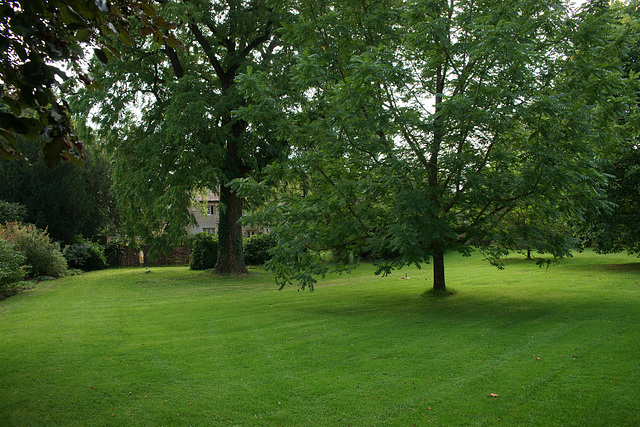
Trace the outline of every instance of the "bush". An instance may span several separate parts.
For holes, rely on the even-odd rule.
[[[7,222],[22,222],[27,217],[28,213],[26,206],[19,203],[14,203],[0,200],[0,223],[3,224]]]
[[[250,265],[261,265],[270,260],[272,256],[269,252],[269,250],[275,247],[277,243],[274,235],[268,234],[258,234],[244,240],[243,245],[245,264]]]
[[[102,246],[96,243],[88,242],[83,242],[66,246],[63,252],[63,255],[67,262],[69,267],[86,271],[91,271],[105,269],[107,266],[107,260]]]
[[[121,266],[123,260],[126,254],[127,250],[127,244],[121,240],[117,239],[114,239],[109,241],[106,245],[104,250],[107,263],[108,267],[117,267]]]
[[[18,292],[14,285],[17,282],[23,279],[25,275],[24,266],[26,259],[23,253],[16,251],[14,245],[8,241],[0,238],[0,300]]]
[[[190,261],[190,269],[195,270],[201,270],[214,268],[217,261],[218,249],[218,242],[216,237],[209,233],[200,233],[195,236],[192,245],[192,251]]]
[[[51,241],[46,231],[41,230],[30,224],[26,225],[14,222],[0,225],[0,239],[5,239],[14,245],[17,251],[22,252],[26,258],[27,275],[30,277],[45,276],[60,277],[66,274],[67,267],[67,263],[60,250],[60,247],[58,243]]]
[[[34,282],[30,281],[20,281],[12,283],[5,286],[0,286],[0,300],[5,299],[11,296],[16,295],[22,292],[27,289],[30,289],[34,287]]]

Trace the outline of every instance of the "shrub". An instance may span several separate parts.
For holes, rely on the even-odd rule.
[[[117,267],[121,266],[121,264],[126,254],[127,250],[127,244],[119,239],[111,239],[106,245],[104,250],[106,258],[107,264],[110,267]]]
[[[214,235],[207,233],[198,233],[195,237],[192,244],[192,251],[190,261],[190,269],[195,270],[200,270],[214,268],[217,261],[218,249],[218,243],[217,239]]]
[[[96,243],[88,242],[81,243],[76,243],[65,247],[63,254],[67,262],[69,267],[86,271],[91,271],[105,269],[107,266],[107,260],[102,246]]]
[[[14,203],[0,200],[0,223],[3,224],[7,222],[22,222],[27,217],[28,213],[26,206],[19,203]]]
[[[261,265],[270,260],[272,256],[269,252],[269,250],[275,247],[277,243],[274,235],[268,234],[258,234],[244,240],[243,247],[245,262],[248,265]]]
[[[19,292],[19,288],[15,287],[15,283],[23,279],[25,275],[24,266],[26,260],[24,254],[16,250],[13,244],[6,240],[0,238],[0,299],[2,299],[15,294]]]
[[[25,225],[15,222],[0,225],[0,239],[5,239],[12,243],[18,251],[22,252],[26,258],[27,275],[30,277],[45,276],[60,277],[66,274],[67,264],[62,254],[58,243],[51,241],[47,232],[39,229],[31,224]]]
[[[7,286],[0,286],[0,300],[5,299],[11,296],[16,295],[22,292],[27,289],[31,289],[35,286],[33,281],[19,281],[15,282],[5,285]]]

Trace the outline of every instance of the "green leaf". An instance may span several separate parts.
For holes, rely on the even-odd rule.
[[[107,65],[108,63],[108,57],[102,49],[96,48],[94,50],[95,57],[96,56],[102,65]]]
[[[92,31],[88,28],[83,28],[77,31],[75,36],[78,42],[88,42],[92,35]]]
[[[157,16],[156,10],[150,5],[146,3],[140,3],[139,5],[145,15],[149,17],[154,18]]]
[[[153,34],[154,34],[155,31],[150,27],[145,27],[147,26],[143,27],[142,26],[141,31],[140,29],[141,35],[146,36]]]
[[[0,136],[4,138],[9,144],[12,148],[16,148],[16,140],[15,135],[11,132],[7,130],[3,129],[0,129]]]
[[[122,42],[125,46],[130,47],[134,46],[134,44],[132,40],[128,31],[124,27],[120,26],[118,26],[118,37]]]
[[[23,135],[30,139],[34,139],[39,135],[42,125],[38,120],[30,118],[21,117],[17,117],[11,114],[3,112],[0,112],[0,127],[7,130]]]
[[[59,164],[61,160],[61,153],[66,149],[66,145],[64,137],[56,137],[47,142],[43,144],[42,151],[44,155],[43,159],[46,166],[52,169],[56,168]]]
[[[115,57],[121,60],[122,58],[120,50],[111,45],[106,44],[102,47],[104,51],[106,51],[111,58]]]
[[[165,40],[168,45],[175,49],[178,49],[183,47],[182,43],[173,36],[171,35],[167,36],[165,36]]]
[[[170,30],[177,28],[177,25],[173,23],[166,21],[163,17],[159,16],[158,17],[153,19],[153,24],[158,27],[163,29]]]
[[[20,116],[22,112],[22,108],[19,102],[10,97],[6,96],[2,96],[2,102],[11,108],[12,111],[15,116]]]

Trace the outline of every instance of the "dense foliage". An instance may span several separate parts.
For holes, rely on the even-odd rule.
[[[599,252],[604,253],[620,252],[625,250],[640,256],[640,149],[637,118],[631,116],[622,123],[629,129],[628,136],[629,144],[621,144],[614,153],[603,160],[601,168],[609,177],[605,195],[605,200],[610,204],[607,209],[592,210],[588,216],[581,222],[581,229],[585,244],[594,244]],[[638,75],[640,71],[640,30],[629,35],[629,47],[623,60],[625,73],[630,76]],[[626,10],[629,15],[626,19],[634,24],[640,17],[640,8],[638,2],[630,2]],[[636,90],[635,104],[640,103],[640,90]]]
[[[624,151],[618,158],[608,164],[604,169],[611,177],[607,189],[607,201],[612,205],[607,209],[603,209],[596,211],[585,221],[587,230],[584,235],[586,244],[593,244],[600,253],[612,253],[626,251],[640,255],[640,148],[635,147]]]
[[[28,210],[23,204],[19,203],[9,202],[4,200],[0,200],[0,224],[8,222],[23,222],[26,218],[28,214]]]
[[[8,241],[0,238],[0,300],[10,295],[10,285],[23,279],[25,275],[25,272],[23,267],[25,263],[25,258],[24,254],[16,250],[14,245]]]
[[[109,240],[105,246],[104,251],[106,259],[107,265],[110,267],[119,267],[127,253],[127,244],[122,240],[117,238]]]
[[[0,3],[0,72],[2,104],[0,111],[0,155],[4,158],[25,158],[15,137],[20,134],[32,141],[40,140],[45,164],[50,167],[56,167],[61,160],[71,160],[79,164],[83,154],[83,145],[75,135],[69,114],[69,105],[60,95],[76,82],[92,87],[97,87],[83,68],[88,64],[83,60],[86,47],[91,46],[99,59],[104,62],[120,54],[121,43],[129,47],[132,43],[129,31],[131,22],[136,21],[142,30],[160,40],[174,40],[163,32],[172,25],[155,15],[154,11],[147,0],[113,0],[109,2],[98,0],[15,0]],[[98,43],[97,37],[99,33],[117,35],[119,43]]]

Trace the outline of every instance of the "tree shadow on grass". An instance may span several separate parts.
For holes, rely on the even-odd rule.
[[[559,259],[557,263],[551,262],[548,267],[553,268],[556,266],[560,266],[568,269],[584,271],[600,271],[623,272],[640,272],[640,262],[601,264],[597,263],[587,264],[578,264],[570,262],[571,258],[566,258],[562,259]],[[512,267],[529,266],[536,267],[536,259],[516,258],[509,258],[505,260],[505,265],[507,268]],[[543,269],[547,268],[547,264],[543,264],[539,266]],[[547,259],[551,261],[551,258]]]
[[[614,275],[621,274],[627,274],[640,273],[640,263],[594,264],[575,264],[562,266],[568,270],[584,273],[589,273],[610,274]]]
[[[596,269],[603,271],[622,272],[640,272],[640,262],[638,263],[612,264],[608,264],[596,265],[590,267]]]
[[[610,316],[616,320],[621,313],[632,313],[640,311],[640,301],[609,293],[603,299],[591,292],[583,292],[579,290],[566,289],[566,293],[553,291],[547,294],[536,293],[531,287],[523,287],[507,292],[498,291],[494,293],[466,288],[451,295],[436,297],[423,293],[397,292],[369,294],[364,288],[361,295],[303,307],[306,314],[314,312],[323,316],[348,317],[354,316],[377,317],[390,320],[414,320],[434,324],[444,321],[490,321],[493,326],[498,328],[547,319],[552,323],[557,322],[565,323]]]

